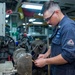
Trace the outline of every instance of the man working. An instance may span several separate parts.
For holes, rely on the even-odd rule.
[[[75,73],[75,22],[68,17],[66,16],[62,13],[60,8],[58,4],[52,1],[50,1],[46,3],[44,7],[43,15],[44,19],[47,23],[48,24],[53,26],[54,28],[55,26],[54,32],[52,36],[52,38],[51,49],[50,49],[44,54],[40,54],[37,60],[34,61],[36,62],[34,62],[36,66],[41,67],[45,66],[46,65],[50,64],[52,67],[51,72],[52,70],[52,75],[74,75]],[[50,58],[46,58],[49,56],[50,54]]]

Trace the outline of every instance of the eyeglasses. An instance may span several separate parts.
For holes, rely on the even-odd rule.
[[[51,16],[43,20],[47,21],[45,22],[49,21],[55,12],[56,11],[54,11]]]

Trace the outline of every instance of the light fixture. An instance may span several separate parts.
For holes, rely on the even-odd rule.
[[[29,22],[32,22],[36,20],[37,19],[29,19]]]
[[[9,14],[7,14],[6,17],[7,19],[9,16]]]
[[[40,4],[32,3],[24,2],[21,7],[24,8],[33,9],[37,10],[41,10],[43,5],[44,4]]]
[[[52,27],[52,25],[49,25],[49,27]]]
[[[24,22],[22,25],[26,25]]]
[[[6,23],[8,23],[8,20],[5,20]]]
[[[31,22],[34,24],[43,24],[43,22]]]
[[[39,13],[38,14],[39,16],[43,16],[43,14]]]

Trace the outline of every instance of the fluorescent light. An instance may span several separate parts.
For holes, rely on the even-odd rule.
[[[43,7],[32,5],[25,5],[25,8],[34,9],[41,10],[42,8]]]
[[[34,24],[43,24],[43,22],[31,22]]]
[[[29,22],[32,22],[36,20],[37,19],[29,19]]]
[[[38,15],[42,16],[44,15],[40,13]]]
[[[30,3],[24,2],[21,7],[24,8],[33,9],[37,10],[41,10],[43,5],[42,4]]]
[[[8,20],[5,20],[6,23],[8,23]]]
[[[24,25],[25,25],[25,23],[21,24]]]
[[[6,15],[6,18],[10,17],[9,16],[9,15],[10,14]]]
[[[49,27],[52,27],[52,25],[49,25]]]
[[[26,26],[23,26],[23,28],[26,28]]]
[[[24,24],[24,26],[29,24],[27,23],[22,23],[23,26]]]
[[[25,24],[28,25],[28,23]]]

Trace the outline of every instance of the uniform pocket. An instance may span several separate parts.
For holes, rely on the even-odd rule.
[[[59,45],[61,44],[60,38],[55,37],[52,41],[52,43]]]

